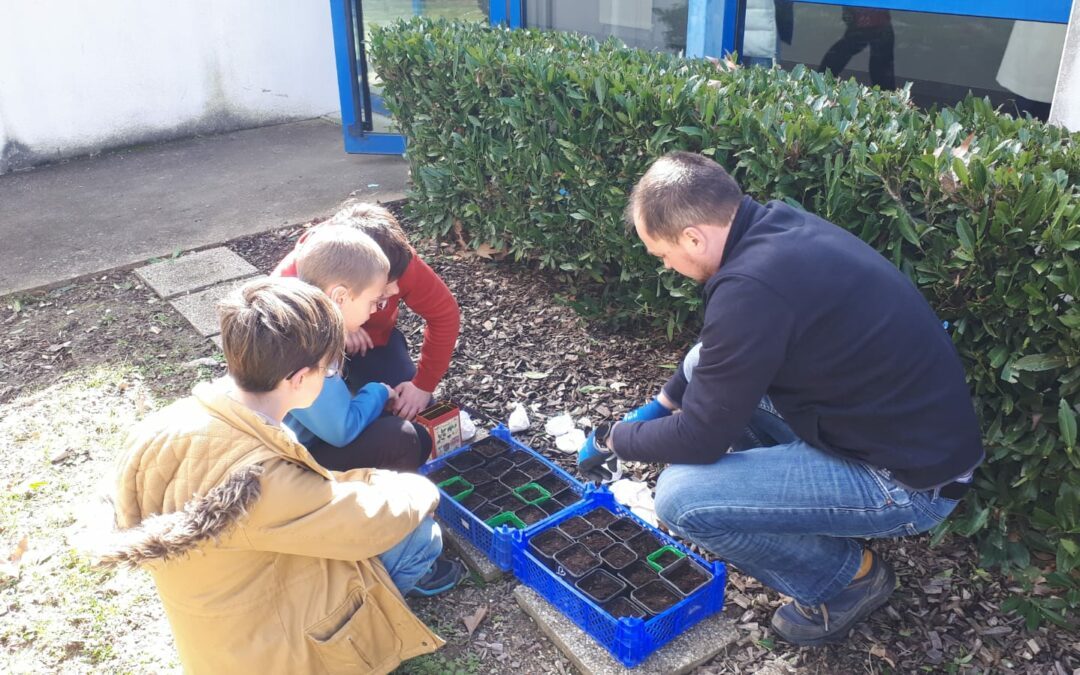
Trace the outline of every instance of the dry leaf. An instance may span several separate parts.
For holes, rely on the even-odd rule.
[[[9,556],[8,560],[11,562],[18,562],[24,555],[28,548],[28,537],[24,536]]]
[[[60,344],[53,344],[48,347],[47,351],[51,353],[55,353],[64,349],[71,345],[71,341],[67,341]]]
[[[494,255],[498,255],[499,251],[487,243],[483,243],[472,253],[476,256],[487,259],[492,259]]]
[[[881,645],[874,645],[870,650],[870,654],[887,662],[891,668],[895,668],[896,666],[895,660],[891,657],[886,648]]]
[[[470,638],[481,623],[487,614],[487,610],[486,606],[480,605],[473,614],[463,616],[462,620],[467,630]]]
[[[459,219],[455,219],[453,223],[453,231],[458,248],[462,250],[467,250],[468,246],[463,235],[463,227],[461,222]]]

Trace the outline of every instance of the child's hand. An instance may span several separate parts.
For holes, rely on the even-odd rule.
[[[374,347],[373,341],[367,332],[363,328],[359,328],[354,332],[347,333],[345,343],[347,353],[352,354],[359,353],[362,357],[370,349]]]
[[[385,383],[380,383],[387,389],[388,395],[387,401],[384,407],[384,411],[393,411],[395,408],[398,395],[394,388]]]
[[[418,412],[427,407],[431,400],[432,393],[419,388],[411,382],[403,382],[395,388],[397,398],[393,408],[393,413],[406,420],[413,420]]]

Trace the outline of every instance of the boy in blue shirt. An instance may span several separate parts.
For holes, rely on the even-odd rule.
[[[322,466],[332,470],[346,470],[365,467],[407,471],[414,470],[428,460],[432,446],[430,437],[422,426],[382,412],[396,395],[389,385],[377,382],[368,383],[353,396],[341,375],[327,380],[319,396],[310,407],[292,411],[284,422]],[[345,226],[324,226],[313,231],[297,258],[297,274],[301,280],[319,288],[341,309],[347,333],[357,331],[382,302],[389,271],[389,262],[379,246],[366,234]]]

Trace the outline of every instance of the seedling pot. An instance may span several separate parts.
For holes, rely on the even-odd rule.
[[[437,484],[454,499],[459,502],[472,494],[475,488],[472,484],[460,476],[456,476]]]
[[[559,525],[559,529],[572,539],[576,539],[585,533],[593,529],[590,523],[579,517],[575,516],[564,521]]]
[[[712,579],[712,574],[689,558],[684,558],[661,571],[660,575],[667,580],[684,595],[689,595],[707,583]]]
[[[470,448],[472,451],[488,459],[502,455],[509,451],[510,447],[506,442],[500,439],[489,436],[474,443]]]
[[[676,604],[682,599],[680,594],[664,580],[656,580],[631,592],[631,598],[652,614],[659,614]]]
[[[615,543],[603,550],[600,555],[608,567],[616,571],[620,571],[639,559],[637,555],[623,544],[619,543]]]
[[[447,464],[460,472],[464,472],[474,468],[484,463],[485,458],[471,450],[460,453],[448,458],[446,461]]]
[[[618,540],[622,541],[626,541],[644,531],[641,527],[628,518],[621,518],[612,522],[607,528],[608,532]]]
[[[603,530],[593,530],[579,537],[578,541],[591,551],[595,553],[599,553],[608,547],[613,543],[613,539]]]
[[[577,581],[575,586],[596,603],[602,605],[626,589],[625,583],[603,570],[598,569],[591,572]]]
[[[619,571],[619,576],[629,583],[629,585],[635,588],[641,587],[659,579],[658,573],[654,570],[643,560],[638,559]]]
[[[584,519],[591,523],[594,528],[602,529],[607,527],[619,518],[615,514],[603,507],[598,507],[583,515]]]
[[[484,522],[494,529],[502,525],[506,525],[513,528],[520,529],[525,529],[526,525],[518,516],[511,512],[502,512],[497,515],[492,517]]]
[[[672,546],[664,546],[648,556],[647,559],[650,566],[655,570],[659,572],[674,564],[679,560],[685,557],[686,554]]]
[[[625,597],[617,597],[604,604],[603,609],[616,618],[631,617],[645,619],[650,615],[633,601]]]
[[[554,556],[560,567],[560,572],[572,578],[580,578],[601,564],[600,560],[579,543],[575,543],[559,552]]]

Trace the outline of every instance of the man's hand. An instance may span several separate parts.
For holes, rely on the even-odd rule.
[[[354,332],[347,333],[345,342],[346,352],[350,354],[359,353],[362,357],[366,352],[374,347],[373,341],[368,333],[363,328],[359,328]]]
[[[590,480],[601,482],[610,482],[617,471],[617,459],[607,443],[612,425],[609,421],[598,425],[588,437],[584,445],[578,453],[577,462],[579,471]]]
[[[417,413],[427,407],[431,400],[432,393],[421,389],[411,382],[403,382],[395,388],[396,399],[393,409],[394,414],[402,418],[410,421],[414,419]]]

